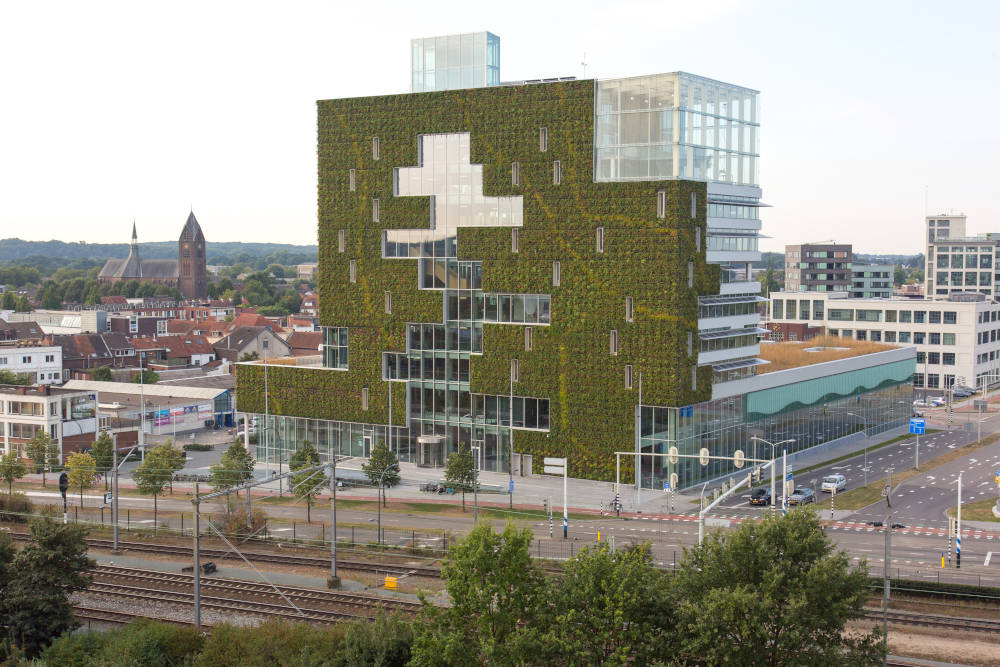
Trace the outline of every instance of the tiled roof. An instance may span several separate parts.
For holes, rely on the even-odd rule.
[[[52,344],[61,346],[64,361],[93,358],[113,357],[115,350],[135,349],[124,334],[114,333],[105,333],[103,334],[84,334],[58,335],[52,336]]]
[[[286,340],[293,353],[298,352],[304,352],[317,353],[322,342],[323,332],[293,332]]]
[[[277,323],[261,315],[251,312],[243,312],[236,316],[226,327],[223,331],[223,335],[229,335],[238,329],[244,327],[262,327],[269,328],[276,333],[280,333],[284,331]]]

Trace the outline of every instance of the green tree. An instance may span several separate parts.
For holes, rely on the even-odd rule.
[[[107,366],[99,366],[101,367],[94,368],[91,374],[94,381],[112,381],[113,379],[111,369]]]
[[[229,447],[220,459],[219,463],[211,467],[211,483],[215,490],[228,490],[252,480],[255,461],[241,442],[237,438]]]
[[[145,495],[152,495],[154,499],[154,528],[157,520],[157,496],[163,493],[165,487],[172,479],[173,474],[172,447],[168,444],[161,444],[146,453],[144,460],[132,473],[132,477],[138,491]]]
[[[895,287],[899,287],[905,283],[907,279],[907,273],[905,269],[900,265],[895,265],[893,274],[894,280],[893,282]]]
[[[132,380],[133,383],[154,384],[160,381],[160,376],[154,371],[147,369],[142,369],[141,372],[136,374]]]
[[[259,357],[259,353],[255,351],[251,353],[245,353],[241,355],[238,360],[239,362],[256,361]]]
[[[112,470],[114,463],[114,455],[113,450],[114,446],[113,439],[107,431],[103,430],[93,444],[91,452],[94,458],[97,471],[101,474],[104,479],[104,489],[108,490],[108,475]]]
[[[93,487],[97,473],[95,460],[89,453],[81,452],[77,452],[70,455],[66,462],[66,469],[71,487],[79,488],[81,508],[83,505],[83,491]]]
[[[387,444],[383,441],[371,450],[368,461],[362,465],[362,470],[373,485],[379,485],[381,480],[380,490],[382,497],[383,506],[385,506],[385,489],[397,485],[400,481],[398,459],[395,453],[388,448]]]
[[[523,661],[519,627],[532,628],[538,621],[538,612],[549,591],[549,585],[530,555],[531,531],[518,529],[509,522],[502,533],[495,533],[489,523],[481,523],[473,528],[466,539],[452,547],[441,571],[452,606],[438,607],[425,600],[418,634],[414,642],[411,665],[513,664]]]
[[[26,374],[16,373],[6,370],[0,370],[0,384],[11,385],[16,385],[27,386],[32,384],[31,378]]]
[[[172,496],[172,490],[173,475],[184,468],[186,464],[186,456],[182,448],[175,445],[171,439],[166,440],[167,449],[165,455],[166,460],[171,470],[171,477],[169,483],[169,491]]]
[[[15,311],[17,301],[15,293],[11,291],[5,291],[0,299],[0,309]]]
[[[0,457],[0,478],[8,483],[8,495],[12,494],[12,485],[14,481],[23,477],[27,471],[27,467],[25,463],[16,452],[13,451]]]
[[[410,658],[413,639],[413,625],[411,621],[397,614],[388,615],[380,606],[376,612],[375,623],[365,620],[354,621],[347,627],[338,663],[346,666],[359,665],[379,665],[383,666],[406,665]]]
[[[0,627],[6,626],[6,638],[10,644],[19,648],[30,658],[36,657],[55,637],[76,627],[69,595],[87,587],[90,581],[88,573],[97,563],[87,557],[86,527],[78,524],[60,525],[48,519],[32,522],[30,529],[32,539],[11,561],[9,578],[0,596]]]
[[[462,493],[462,508],[465,512],[465,492],[473,490],[476,476],[475,463],[471,450],[468,446],[461,447],[448,457],[444,471],[445,484]]]
[[[326,484],[326,477],[323,470],[293,475],[292,480],[295,497],[305,499],[307,507],[307,523],[311,523],[311,506],[313,498],[319,494]],[[305,440],[289,460],[289,470],[294,471],[315,466],[320,463],[318,451],[314,448],[310,441]]]
[[[869,596],[867,566],[852,567],[848,554],[836,550],[821,528],[817,513],[799,508],[780,518],[766,517],[761,523],[743,522],[737,530],[710,534],[702,545],[687,553],[672,581],[677,632],[681,643],[679,659],[701,664],[781,665],[870,665],[882,662],[881,636],[877,628],[862,636],[844,634],[846,622],[863,618],[863,607]]]
[[[51,437],[46,430],[38,430],[29,442],[25,446],[24,455],[32,461],[32,467],[34,472],[41,472],[43,476],[43,487],[46,487],[46,473],[49,467],[49,455],[53,442]]]

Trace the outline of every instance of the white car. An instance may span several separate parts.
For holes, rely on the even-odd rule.
[[[846,490],[846,477],[841,474],[832,474],[823,478],[820,491],[828,493],[839,492]]]
[[[946,405],[947,401],[942,398],[938,397],[930,400],[930,405],[933,407],[941,407]]]
[[[923,400],[913,400],[913,407],[929,407],[928,403]]]

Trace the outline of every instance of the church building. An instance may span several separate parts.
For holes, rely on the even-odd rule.
[[[191,211],[182,231],[178,243],[178,259],[142,259],[139,254],[136,228],[134,223],[129,255],[124,259],[108,259],[98,277],[99,282],[111,284],[121,281],[133,280],[176,287],[186,299],[196,299],[205,298],[207,294],[207,274],[206,267],[205,238],[197,220]]]

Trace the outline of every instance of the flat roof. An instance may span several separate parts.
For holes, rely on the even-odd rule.
[[[757,375],[854,357],[895,349],[900,346],[868,341],[858,341],[851,338],[824,335],[802,342],[761,343],[759,357],[769,363],[757,367]]]
[[[215,388],[192,387],[176,384],[171,384],[166,386],[158,384],[141,384],[128,382],[112,382],[77,380],[69,380],[63,386],[68,389],[95,391],[101,393],[101,402],[107,402],[105,395],[133,395],[138,396],[141,392],[145,397],[182,398],[197,400],[211,400],[228,390]]]
[[[69,387],[63,388],[46,385],[40,387],[19,385],[0,385],[0,394],[9,395],[22,395],[26,397],[35,397],[56,396],[77,395],[91,390]]]

